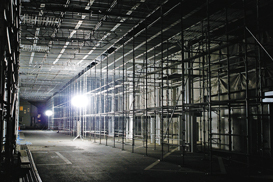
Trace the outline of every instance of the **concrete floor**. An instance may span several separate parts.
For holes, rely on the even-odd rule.
[[[132,145],[125,145],[125,150],[121,150],[121,144],[116,144],[114,149],[112,140],[109,139],[105,147],[106,141],[102,139],[100,145],[98,140],[83,140],[77,139],[73,142],[73,137],[61,132],[54,131],[20,130],[20,145],[27,144],[32,154],[41,179],[45,182],[53,182],[100,181],[138,181],[142,182],[147,181],[200,181],[204,182],[219,181],[236,181],[240,180],[247,181],[273,181],[273,173],[269,172],[260,172],[260,170],[252,170],[247,172],[244,165],[229,163],[219,157],[215,157],[210,161],[202,154],[186,154],[184,160],[184,165],[182,161],[181,152],[171,147],[169,151],[165,149],[163,161],[158,160],[161,154],[159,145],[155,151],[152,144],[149,148],[149,156],[145,155],[146,149],[142,147],[142,142],[136,142],[135,153],[131,152]],[[209,174],[211,164],[213,174]]]

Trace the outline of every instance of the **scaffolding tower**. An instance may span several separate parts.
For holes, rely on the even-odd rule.
[[[3,179],[7,178],[5,179],[12,179],[12,175],[17,158],[16,157],[17,153],[16,148],[16,141],[18,129],[18,89],[18,73],[19,65],[18,61],[19,53],[19,1],[15,0],[5,0],[1,2],[0,13],[0,41],[2,45],[0,47],[0,119],[0,161],[1,177],[3,174]]]
[[[233,155],[243,156],[247,165],[251,165],[252,160],[272,157],[272,126],[271,122],[272,114],[272,104],[265,99],[271,97],[270,92],[272,88],[272,58],[270,54],[270,34],[261,24],[262,18],[260,12],[267,8],[264,4],[260,8],[259,1],[253,0],[246,1],[218,2],[208,0],[205,6],[202,2],[197,1],[199,8],[192,12],[188,10],[184,1],[164,2],[142,21],[100,55],[93,63],[50,99],[54,113],[54,122],[61,129],[68,131],[72,136],[76,136],[77,120],[81,121],[83,137],[90,140],[122,149],[128,149],[129,145],[133,153],[140,147],[145,147],[145,154],[149,155],[149,149],[161,151],[160,156],[162,161],[166,152],[176,148],[185,156],[185,152],[202,152],[210,156],[222,153]],[[71,98],[78,94],[87,95],[89,104],[86,108],[74,108],[70,102]],[[149,34],[156,31],[156,34]]]

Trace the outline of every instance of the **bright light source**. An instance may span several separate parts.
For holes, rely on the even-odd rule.
[[[54,113],[50,110],[47,110],[45,113],[46,116],[50,116]]]
[[[71,101],[72,105],[76,107],[83,107],[87,106],[88,102],[88,98],[84,95],[78,95],[74,97],[73,97]]]

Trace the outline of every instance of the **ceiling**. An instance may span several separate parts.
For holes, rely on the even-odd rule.
[[[145,18],[150,12],[159,7],[162,1],[152,1],[146,2],[143,0],[139,1],[125,0],[121,1],[99,0],[63,0],[59,1],[51,0],[22,0],[21,16],[20,69],[20,98],[35,101],[44,101],[57,92],[68,82],[88,66],[95,62],[100,60],[105,51],[115,46],[119,43],[120,39],[125,36],[134,26]]]
[[[129,74],[133,71],[130,65],[134,57],[140,68],[145,57],[156,60],[161,58],[160,52],[163,52],[163,57],[168,57],[173,61],[181,59],[181,30],[184,29],[184,50],[188,46],[196,47],[206,38],[203,32],[208,27],[207,20],[207,0],[107,0],[22,0],[20,20],[21,27],[19,83],[20,87],[20,98],[30,101],[46,101],[52,96],[76,78],[99,63],[101,63],[100,70],[111,69],[127,62],[126,68]],[[218,1],[210,0],[209,4],[210,24],[209,24],[212,40],[211,45],[213,49],[226,40],[225,13],[225,7],[228,5],[230,27],[241,27],[244,23],[244,13],[248,14],[249,20],[255,17],[255,9],[256,1],[249,1],[247,11],[243,12],[243,1],[230,0]],[[229,40],[234,40],[243,35],[234,31],[229,33]],[[262,1],[261,7],[265,9],[273,6],[271,1]],[[256,25],[255,21],[249,21],[249,28]],[[265,17],[271,17],[269,12]],[[181,16],[183,23],[181,27]],[[141,71],[135,73],[141,74]]]

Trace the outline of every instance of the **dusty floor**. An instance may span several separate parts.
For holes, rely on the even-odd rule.
[[[132,153],[132,146],[129,144],[122,146],[118,141],[114,146],[112,140],[108,139],[107,146],[105,139],[91,139],[77,139],[73,141],[74,138],[62,132],[58,133],[55,131],[21,130],[20,135],[21,139],[20,144],[27,144],[32,154],[41,179],[45,182],[96,181],[138,181],[142,182],[147,181],[199,181],[203,182],[220,181],[273,181],[273,173],[268,169],[263,171],[257,168],[257,170],[247,170],[244,164],[227,162],[224,158],[214,156],[212,160],[209,160],[209,157],[201,153],[193,154],[187,153],[182,157],[181,152],[176,150],[176,147],[164,148],[164,160],[159,160],[162,155],[160,146],[156,146],[156,150],[154,150],[154,145],[150,144],[147,150],[141,145],[144,143],[136,141],[136,145],[134,148],[134,153]],[[148,149],[148,155],[145,154]]]

